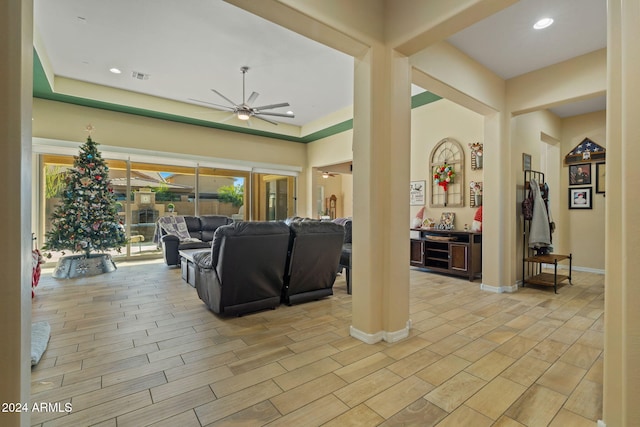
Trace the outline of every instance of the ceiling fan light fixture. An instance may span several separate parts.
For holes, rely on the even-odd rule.
[[[242,84],[242,103],[236,103],[215,89],[210,89],[215,93],[226,101],[230,105],[221,105],[199,100],[189,99],[199,102],[219,107],[231,112],[230,118],[235,116],[239,120],[248,121],[252,118],[259,119],[275,125],[279,123],[262,116],[273,116],[291,118],[295,117],[293,113],[289,114],[264,111],[262,110],[268,110],[290,106],[285,102],[258,106],[256,107],[252,106],[259,94],[256,92],[252,92],[248,99],[246,98],[245,85],[245,76],[250,67],[244,66],[240,68],[243,75]]]
[[[329,173],[327,172],[323,172],[322,174],[322,178],[326,178],[325,179],[329,178]]]
[[[553,24],[554,20],[552,18],[546,17],[537,21],[533,26],[533,28],[538,30],[546,28]]]

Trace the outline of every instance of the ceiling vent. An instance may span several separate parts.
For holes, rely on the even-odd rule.
[[[132,73],[132,77],[139,80],[148,80],[150,75],[148,74],[142,73],[137,71],[133,71]]]

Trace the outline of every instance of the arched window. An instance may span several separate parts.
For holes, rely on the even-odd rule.
[[[464,207],[464,152],[459,142],[451,138],[445,138],[438,143],[432,151],[430,159],[431,183],[431,207]]]

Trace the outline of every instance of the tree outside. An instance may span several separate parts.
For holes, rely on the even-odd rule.
[[[219,187],[218,192],[218,199],[223,202],[231,203],[235,207],[241,207],[244,203],[244,196],[243,192],[245,186],[237,184],[238,185],[232,185]]]

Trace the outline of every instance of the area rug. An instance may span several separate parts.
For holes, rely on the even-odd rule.
[[[37,322],[32,324],[31,341],[31,365],[33,366],[37,365],[41,358],[47,347],[50,336],[51,328],[48,322],[42,321],[44,322]]]

